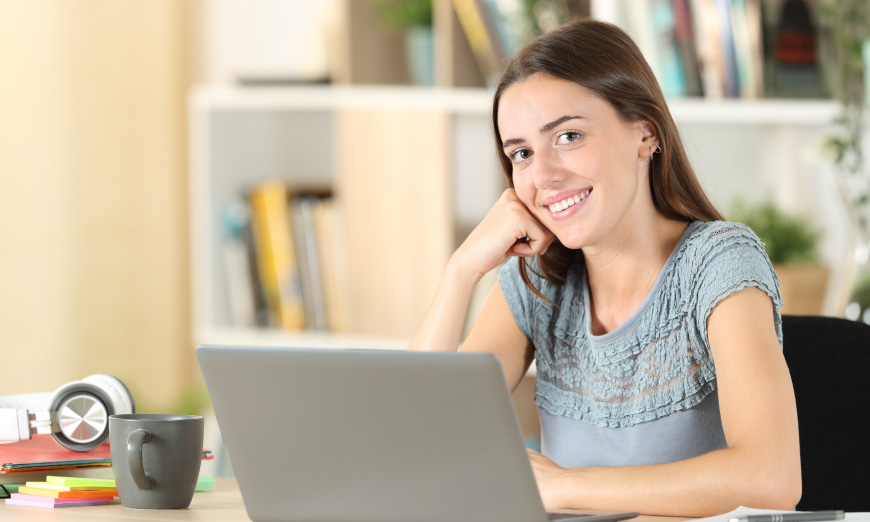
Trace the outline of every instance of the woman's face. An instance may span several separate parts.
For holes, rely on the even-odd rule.
[[[639,203],[651,204],[646,177],[650,148],[655,148],[655,138],[650,136],[650,126],[643,122],[628,124],[621,120],[612,106],[580,85],[542,74],[536,74],[508,88],[502,95],[498,109],[498,124],[504,152],[512,161],[514,188],[520,198],[541,223],[554,233],[565,247],[576,249],[594,244],[621,226],[631,226],[635,219],[642,219],[635,209]]]

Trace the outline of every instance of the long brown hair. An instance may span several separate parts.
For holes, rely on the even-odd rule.
[[[650,164],[649,181],[653,202],[657,211],[666,218],[682,221],[710,221],[723,219],[704,193],[689,162],[677,129],[655,77],[639,49],[627,34],[614,25],[591,19],[579,19],[566,24],[529,42],[508,63],[496,87],[493,103],[492,115],[497,152],[509,184],[513,187],[511,162],[503,151],[498,122],[498,110],[501,97],[509,87],[538,73],[573,82],[587,89],[612,105],[620,118],[627,123],[647,121],[655,128],[661,151]],[[564,247],[556,240],[544,255],[538,255],[540,275],[553,284],[564,284],[567,272],[579,252]],[[526,259],[519,258],[520,275],[527,286],[537,295],[544,297],[529,280]]]

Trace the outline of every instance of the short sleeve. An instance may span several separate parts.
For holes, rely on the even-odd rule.
[[[519,273],[518,258],[512,257],[499,269],[498,282],[503,295],[520,330],[527,338],[531,339],[533,311],[532,294],[521,278]]]
[[[715,306],[722,300],[733,293],[747,287],[754,286],[764,291],[772,299],[775,328],[781,347],[782,345],[781,320],[781,299],[778,279],[766,253],[763,244],[749,228],[742,224],[723,222],[719,226],[711,227],[705,232],[709,235],[697,254],[696,306],[694,311],[698,322],[697,327],[702,334],[701,340],[707,341],[707,319]]]

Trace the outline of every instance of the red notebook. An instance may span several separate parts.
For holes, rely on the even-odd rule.
[[[110,449],[108,444],[104,444],[90,451],[84,452],[78,452],[67,449],[60,445],[49,435],[35,435],[32,439],[9,444],[0,444],[0,473],[9,473],[29,471],[37,471],[45,469],[72,469],[85,466],[110,466]]]

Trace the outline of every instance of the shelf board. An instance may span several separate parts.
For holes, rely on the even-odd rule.
[[[278,110],[321,111],[325,109],[358,108],[391,109],[421,109],[444,110],[458,114],[488,116],[492,101],[492,91],[481,88],[454,88],[399,86],[348,86],[344,85],[267,87],[243,87],[227,85],[206,85],[195,88],[191,94],[191,102],[196,108],[210,110]],[[828,126],[839,113],[839,104],[832,100],[804,99],[738,99],[672,98],[667,101],[675,120],[682,124],[771,125]]]
[[[222,85],[214,85],[196,87],[191,94],[191,104],[198,109],[223,110],[315,110],[351,108],[398,109],[429,109],[463,113],[487,114],[491,103],[491,93],[485,89],[400,86],[345,86],[339,85],[323,86],[253,87],[242,87]]]
[[[826,126],[832,123],[840,110],[837,102],[830,100],[755,99],[720,99],[714,100],[699,98],[684,98],[682,99],[669,99],[668,104],[675,121],[680,124],[766,125],[787,126]]]

